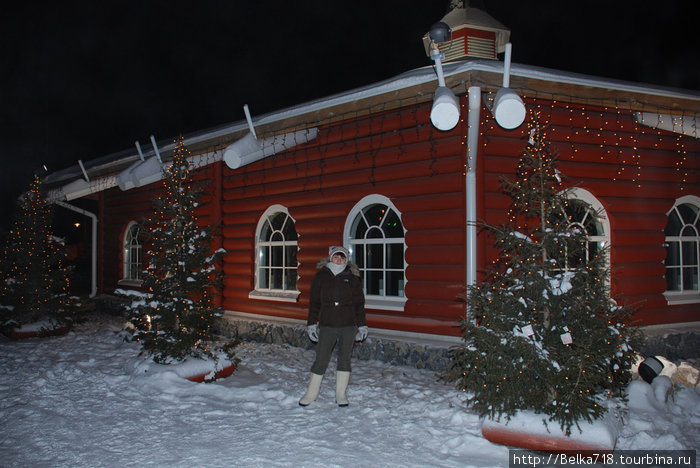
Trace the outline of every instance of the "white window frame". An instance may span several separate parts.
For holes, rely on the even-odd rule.
[[[603,234],[593,236],[587,235],[588,243],[597,242],[601,248],[607,248],[605,262],[605,266],[609,271],[611,266],[610,257],[610,252],[609,248],[611,244],[610,237],[610,222],[607,213],[602,204],[595,196],[585,189],[574,187],[566,192],[568,200],[578,200],[586,203],[589,207],[589,213],[596,216],[597,220],[602,224]],[[606,281],[609,285],[610,280],[609,275]],[[586,250],[588,256],[588,247]]]
[[[669,305],[700,303],[700,286],[698,290],[682,291],[665,290],[664,295]],[[666,214],[668,218],[672,212],[676,211],[679,206],[684,205],[692,205],[698,208],[698,216],[700,216],[700,197],[690,195],[677,199],[671,209]],[[695,248],[700,250],[700,234],[692,237],[682,236],[665,236],[665,244],[666,248],[670,242],[695,242]],[[683,268],[683,260],[681,255],[680,261],[681,273]],[[700,252],[695,253],[700,260]]]
[[[299,278],[298,273],[299,262],[295,265],[296,275],[296,290],[289,290],[265,288],[260,287],[260,280],[261,268],[260,261],[262,253],[261,247],[282,246],[282,251],[285,252],[286,248],[292,245],[298,249],[298,240],[290,241],[285,240],[279,241],[260,241],[260,235],[269,218],[279,213],[284,213],[296,226],[296,221],[290,214],[287,208],[282,205],[272,205],[263,213],[258,222],[255,233],[255,289],[249,292],[249,298],[286,302],[296,302],[300,294],[298,287],[298,282]],[[286,265],[286,260],[283,260],[283,265],[282,267],[285,272],[291,267]]]
[[[349,213],[346,219],[343,236],[346,246],[350,252],[350,258],[354,261],[355,257],[356,245],[361,244],[367,245],[381,243],[381,244],[396,243],[399,238],[365,239],[355,239],[352,235],[351,229],[356,216],[360,215],[364,208],[376,204],[381,204],[394,211],[400,220],[402,215],[389,198],[377,194],[373,194],[364,197],[355,205]],[[406,230],[402,223],[404,235],[400,240],[403,245],[403,271],[404,279],[403,283],[402,296],[393,296],[365,294],[365,303],[366,307],[375,309],[394,310],[403,311],[407,299],[405,295],[406,281],[405,277],[407,264],[405,257],[406,249],[405,236]],[[386,272],[386,264],[382,270]],[[363,283],[365,278],[363,273]]]
[[[135,286],[141,286],[143,282],[142,276],[143,264],[143,246],[139,238],[141,227],[136,221],[131,221],[127,226],[122,236],[122,279],[118,281],[118,285]],[[137,251],[138,260],[134,262],[134,251]],[[136,236],[133,235],[133,229],[136,229]]]

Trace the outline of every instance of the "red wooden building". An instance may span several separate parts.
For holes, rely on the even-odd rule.
[[[491,261],[494,251],[475,227],[476,221],[503,222],[508,200],[500,191],[500,177],[513,178],[517,161],[527,144],[529,125],[535,112],[549,126],[548,139],[559,154],[560,170],[575,189],[572,196],[588,204],[571,213],[572,220],[588,227],[592,243],[610,245],[611,289],[621,302],[637,306],[636,316],[641,324],[690,323],[700,321],[700,142],[697,128],[700,114],[700,93],[667,89],[514,64],[510,67],[509,87],[521,97],[527,111],[525,122],[513,129],[503,129],[492,116],[493,97],[503,86],[504,63],[495,58],[508,40],[508,30],[473,9],[458,8],[444,18],[461,44],[477,44],[480,52],[493,50],[493,57],[475,58],[466,47],[443,64],[445,85],[459,98],[459,123],[449,131],[436,130],[430,119],[432,100],[438,83],[434,67],[413,70],[380,83],[185,137],[197,179],[208,182],[208,194],[201,208],[201,223],[221,226],[217,247],[226,248],[222,305],[230,316],[305,320],[311,280],[329,245],[344,244],[363,271],[369,327],[439,335],[457,335],[466,305],[457,298]],[[150,200],[159,193],[161,168],[171,158],[173,140],[85,162],[45,178],[51,199],[70,208],[74,199],[87,196],[97,200],[94,292],[111,294],[116,288],[137,288],[146,248],[138,223],[152,212]]]

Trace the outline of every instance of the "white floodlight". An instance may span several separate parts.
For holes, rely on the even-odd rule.
[[[431,121],[436,128],[443,131],[448,131],[454,128],[460,120],[460,108],[458,98],[446,86],[443,73],[442,62],[444,55],[438,48],[438,44],[447,42],[451,36],[451,29],[445,22],[438,22],[431,27],[428,34],[431,41],[430,47],[431,51],[430,57],[434,62],[438,80],[438,87],[434,95],[433,104],[430,115]]]
[[[516,92],[509,88],[509,79],[512,47],[511,43],[507,43],[505,49],[503,87],[496,93],[491,110],[498,124],[503,128],[511,130],[518,127],[524,122],[526,114],[526,108],[521,98]]]
[[[435,92],[433,100],[433,105],[431,109],[430,118],[433,125],[440,130],[445,131],[453,129],[459,121],[460,117],[460,110],[458,98],[446,87],[440,85]]]

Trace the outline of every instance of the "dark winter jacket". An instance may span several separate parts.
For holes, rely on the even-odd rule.
[[[350,326],[366,326],[364,303],[364,296],[358,268],[349,261],[342,273],[335,275],[327,268],[328,258],[319,262],[317,266],[319,270],[312,281],[310,295],[309,314],[307,324],[311,325],[317,323],[321,326],[341,327]]]

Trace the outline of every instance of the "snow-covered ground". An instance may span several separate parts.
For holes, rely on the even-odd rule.
[[[348,394],[351,406],[340,409],[334,402],[334,363],[329,367],[318,401],[304,409],[297,402],[305,390],[313,352],[293,347],[252,343],[240,345],[237,355],[242,361],[233,376],[208,384],[190,382],[171,372],[145,372],[138,344],[124,341],[119,319],[103,317],[86,323],[62,337],[0,342],[0,467],[196,466],[201,467],[501,467],[508,466],[508,447],[493,444],[482,437],[479,418],[463,406],[463,395],[428,371],[394,366],[377,361],[355,361]],[[640,381],[634,384],[616,449],[700,449],[700,391],[677,385],[668,396]]]

